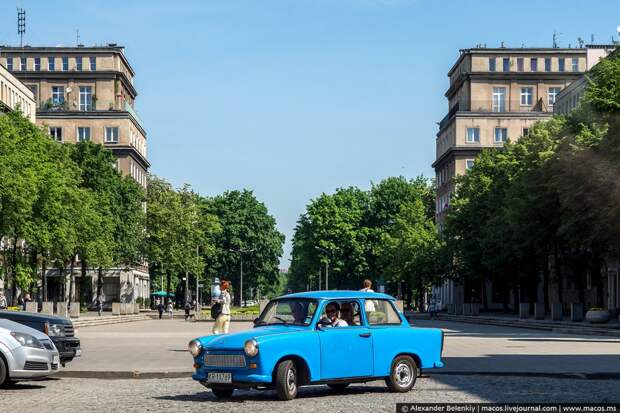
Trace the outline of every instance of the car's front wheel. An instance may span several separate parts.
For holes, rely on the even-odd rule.
[[[290,400],[296,398],[298,391],[298,379],[296,366],[292,360],[284,360],[278,364],[276,372],[275,383],[275,387],[279,400]]]
[[[392,363],[392,367],[390,372],[390,376],[386,379],[386,383],[390,391],[402,393],[410,391],[413,387],[416,381],[418,374],[418,367],[414,359],[409,356],[404,355],[396,357]]]
[[[3,357],[0,357],[0,386],[6,386],[11,383],[10,382],[9,377],[8,367]]]
[[[232,395],[235,389],[231,388],[213,387],[211,389],[214,395],[218,398],[230,398]]]

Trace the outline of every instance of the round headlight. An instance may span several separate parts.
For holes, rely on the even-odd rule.
[[[249,339],[251,340],[247,340],[244,344],[244,350],[246,354],[250,357],[253,357],[257,355],[259,351],[258,347],[258,343],[253,339]]]
[[[202,346],[199,340],[193,340],[189,342],[188,349],[190,353],[191,353],[193,357],[197,357],[200,354],[202,350]]]

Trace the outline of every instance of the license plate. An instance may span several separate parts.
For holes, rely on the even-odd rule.
[[[232,374],[230,373],[226,373],[216,372],[214,373],[208,373],[208,382],[213,383],[231,383],[232,381]]]
[[[76,357],[80,357],[81,355],[81,349],[76,349],[74,355]]]
[[[59,357],[58,355],[54,355],[53,358],[53,364],[59,364]]]

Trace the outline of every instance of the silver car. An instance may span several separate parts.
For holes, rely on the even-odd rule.
[[[5,319],[0,319],[0,356],[0,382],[0,386],[23,380],[34,380],[43,378],[57,372],[59,364],[59,353],[50,338],[43,333],[27,326]]]

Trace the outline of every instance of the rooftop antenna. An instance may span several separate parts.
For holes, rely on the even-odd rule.
[[[579,38],[578,36],[577,41],[579,45],[579,48],[583,48],[584,42],[584,41],[580,36]]]
[[[79,29],[76,29],[76,45],[79,45],[80,44],[80,40]]]
[[[591,38],[590,43],[593,44],[594,44],[595,38],[594,34],[591,34]]]
[[[18,34],[20,37],[20,47],[23,47],[23,36],[26,30],[26,13],[24,9],[18,7],[17,12]]]
[[[560,47],[558,45],[559,35],[563,34],[558,32],[554,30],[553,35],[553,48],[556,48]]]
[[[505,48],[505,46],[504,41],[502,41],[500,46],[501,48]]]

